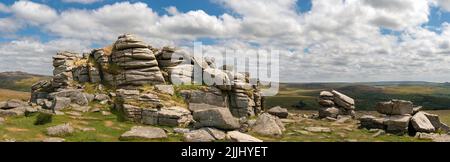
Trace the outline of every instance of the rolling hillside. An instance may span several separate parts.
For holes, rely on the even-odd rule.
[[[48,76],[32,74],[27,73],[18,71],[14,71],[16,72],[0,72],[0,88],[2,89],[17,90],[15,91],[29,92],[30,90],[31,85],[35,83],[40,80],[49,79],[50,77]]]
[[[355,99],[359,110],[372,110],[377,102],[384,101],[391,99],[401,99],[413,101],[415,104],[424,106],[427,110],[433,110],[450,109],[450,85],[446,83],[416,82],[371,82],[369,83],[291,83],[293,84],[287,83],[281,85],[280,92],[277,96],[267,98],[266,106],[271,107],[277,105],[289,108],[308,110],[315,110],[320,106],[316,103],[316,99],[320,91],[325,90],[335,89],[342,92]]]

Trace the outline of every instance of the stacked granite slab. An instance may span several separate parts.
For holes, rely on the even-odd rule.
[[[114,85],[119,87],[124,86],[139,86],[147,84],[153,85],[157,84],[166,83],[158,65],[158,62],[152,50],[150,50],[146,44],[134,36],[129,34],[125,34],[118,37],[118,39],[115,43],[111,55],[111,66],[116,66],[117,75],[114,76]]]
[[[318,102],[321,107],[319,110],[319,118],[328,118],[326,117],[336,118],[340,115],[355,117],[355,100],[335,90],[330,91],[322,91],[320,94]]]
[[[389,133],[401,135],[407,133],[414,136],[417,132],[430,133],[441,131],[447,132],[449,131],[449,127],[440,121],[438,116],[433,114],[428,113],[421,111],[421,106],[414,106],[411,101],[399,100],[394,99],[390,101],[384,102],[379,102],[376,106],[377,112],[383,114],[382,118],[369,115],[362,116],[359,120],[362,128],[373,129],[382,129]]]

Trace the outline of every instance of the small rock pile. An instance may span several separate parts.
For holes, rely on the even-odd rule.
[[[320,106],[322,106],[323,107],[319,109],[319,118],[333,118],[337,119],[339,115],[355,117],[355,100],[335,90],[330,91],[324,91],[320,92],[320,96],[318,102]]]
[[[387,102],[381,102],[377,104],[376,109],[378,113],[384,114],[380,117],[377,117],[369,115],[365,115],[359,118],[360,122],[362,128],[371,129],[380,129],[384,130],[388,133],[394,134],[401,135],[408,133],[410,135],[414,135],[418,132],[427,133],[434,133],[440,131],[449,132],[449,127],[440,121],[438,115],[428,113],[421,111],[421,106],[415,107],[411,101],[399,100],[395,99]]]

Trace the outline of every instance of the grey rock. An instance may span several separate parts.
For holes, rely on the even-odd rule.
[[[80,91],[82,90],[65,90],[58,92],[50,93],[50,97],[52,98],[59,97],[63,97],[70,98],[72,103],[74,103],[83,106],[88,105],[89,102],[85,95]]]
[[[4,118],[0,117],[0,125],[3,125],[4,124],[6,120]]]
[[[163,93],[171,95],[174,95],[175,91],[174,93],[174,89],[173,85],[155,85],[155,89],[160,92]]]
[[[365,115],[361,117],[360,116],[359,120],[362,128],[371,129],[385,129],[385,127],[384,123],[385,119],[383,118],[377,118],[373,116],[367,115]]]
[[[175,128],[172,130],[176,133],[178,133],[182,134],[190,132],[190,130],[186,128]]]
[[[271,114],[265,113],[260,115],[250,129],[251,129],[251,131],[261,135],[270,136],[281,136],[285,130],[285,128],[281,121],[278,117],[270,115]]]
[[[41,141],[43,142],[65,142],[65,139],[63,138],[54,137],[50,137],[49,138],[45,138],[45,139]]]
[[[337,108],[333,107],[330,107],[326,108],[320,108],[319,111],[319,118],[324,118],[328,117],[337,118],[337,117],[339,114],[340,110]]]
[[[200,127],[214,127],[219,129],[228,130],[234,130],[239,128],[240,127],[238,119],[232,116],[231,112],[228,109],[224,108],[218,108],[214,109],[208,109],[196,111],[194,111],[193,116],[194,119]]]
[[[333,97],[334,96],[333,93],[332,93],[328,91],[321,91],[320,93],[320,97]]]
[[[27,103],[20,100],[15,99],[12,99],[8,100],[5,102],[0,103],[0,109],[5,109],[3,110],[11,109],[19,107],[22,107],[28,105]]]
[[[305,130],[313,133],[330,133],[333,131],[329,128],[325,127],[306,127]]]
[[[93,94],[85,93],[84,94],[85,96],[88,101],[88,102],[92,102],[94,100],[95,96]]]
[[[354,104],[355,106],[355,102],[354,99],[351,98],[337,91],[333,90],[332,92],[334,96],[334,100],[333,100],[335,104],[346,109],[355,109]]]
[[[206,127],[201,129],[205,129],[209,134],[215,138],[215,140],[224,140],[226,137],[226,133],[220,130],[214,128]]]
[[[74,128],[68,123],[64,124],[63,124],[47,128],[47,135],[55,137],[62,137],[70,135],[74,133]]]
[[[52,103],[51,109],[54,110],[62,110],[70,106],[71,100],[70,98],[62,97],[55,97],[52,102]]]
[[[386,125],[386,132],[388,133],[401,135],[407,132],[408,131],[408,127],[411,117],[410,115],[392,115],[394,116],[390,116],[384,117],[385,121],[384,120],[384,125]]]
[[[427,117],[423,112],[417,112],[411,119],[411,124],[416,131],[419,132],[423,132],[430,133],[435,131],[435,127],[433,125]]]
[[[187,133],[184,133],[183,137],[183,141],[188,142],[210,142],[216,140],[206,129],[196,129],[198,130],[193,130]]]
[[[440,130],[444,132],[449,132],[450,128],[445,124],[440,121],[439,116],[435,114],[427,113],[423,112],[423,113],[431,123],[436,130],[436,131]]]
[[[413,115],[417,113],[418,112],[419,112],[424,108],[421,106],[415,106],[417,107],[413,107],[413,114],[412,112]]]
[[[381,102],[377,104],[376,109],[378,112],[383,114],[390,115],[403,115],[412,114],[413,112],[413,106],[412,102],[403,100],[391,100],[393,101],[385,102]]]
[[[99,102],[103,101],[107,101],[111,99],[110,98],[108,95],[104,94],[96,94],[94,99],[97,101],[101,101]]]
[[[263,142],[263,141],[247,134],[242,133],[238,131],[231,131],[227,132],[227,134],[226,138],[231,141],[236,142]]]
[[[280,118],[287,118],[289,114],[287,109],[286,108],[282,108],[279,106],[275,106],[277,107],[270,108],[267,112],[272,115],[276,116]]]
[[[0,109],[0,117],[5,117],[20,116],[24,116],[25,114],[26,109],[28,106],[26,107],[19,107],[12,109],[8,109],[6,110]]]
[[[131,130],[126,132],[120,136],[120,140],[134,140],[145,139],[143,140],[150,139],[160,139],[167,138],[167,135],[163,129],[155,127],[145,126],[135,126],[131,128]]]
[[[189,103],[189,110],[191,111],[195,111],[207,109],[222,108],[224,107],[221,107],[213,105],[202,103]]]
[[[335,106],[334,102],[331,100],[320,99],[319,101],[319,105],[323,106],[324,107],[331,107]]]

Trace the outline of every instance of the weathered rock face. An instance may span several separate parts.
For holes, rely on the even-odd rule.
[[[119,36],[117,41],[115,42],[113,50],[111,54],[111,63],[116,66],[117,75],[114,75],[115,79],[115,85],[120,87],[132,85],[134,86],[138,86],[146,84],[157,84],[166,83],[158,65],[158,62],[153,52],[149,49],[147,45],[138,39],[134,36],[127,34],[123,35]]]
[[[151,125],[172,126],[187,126],[192,120],[192,116],[190,111],[185,108],[174,106],[176,107],[163,108],[159,110],[155,109],[144,109],[142,112],[142,120],[143,124]]]
[[[393,101],[385,102],[381,102],[377,104],[376,109],[378,112],[383,114],[390,115],[401,115],[412,114],[413,112],[413,106],[412,102],[408,101],[400,100],[391,100]]]
[[[20,116],[26,115],[25,114],[26,110],[31,107],[30,106],[28,106],[28,104],[22,101],[14,99],[12,99],[2,102],[0,102],[0,117]]]
[[[394,116],[389,116],[385,117],[385,119],[384,123],[386,126],[386,132],[389,133],[402,135],[408,132],[408,127],[411,117],[410,115],[392,115]]]
[[[141,140],[158,139],[167,138],[167,135],[163,129],[154,127],[145,126],[135,126],[131,128],[131,130],[126,132],[120,136],[120,140]]]
[[[233,117],[229,110],[225,108],[216,108],[212,109],[207,109],[195,111],[193,113],[193,117],[196,122],[196,125],[200,127],[213,127],[224,130],[234,130],[239,128],[240,126],[239,122],[237,118]]]
[[[337,118],[339,114],[340,115],[343,115],[355,117],[355,101],[351,98],[337,91],[333,90],[334,91],[322,91],[320,94],[318,101],[319,105],[323,107],[319,109],[319,118]]]
[[[359,118],[360,122],[362,128],[373,129],[385,129],[385,127],[384,123],[385,119],[383,118],[377,118],[373,116],[367,115],[365,115]]]
[[[435,131],[435,127],[433,125],[427,117],[423,112],[417,112],[411,119],[411,123],[414,129],[419,132],[426,132],[428,133],[433,132]]]
[[[252,125],[251,130],[251,131],[261,135],[270,136],[279,136],[283,134],[283,131],[285,131],[285,128],[283,124],[278,117],[271,115],[267,113],[263,113],[257,118],[256,122]]]
[[[141,94],[141,92],[137,90],[132,90],[118,89],[116,92],[117,96],[115,104],[115,108],[124,114],[124,115],[127,120],[136,122],[141,123],[143,118],[142,115],[144,110],[157,110],[163,107],[164,106],[161,102],[158,96],[157,96],[153,94]]]

